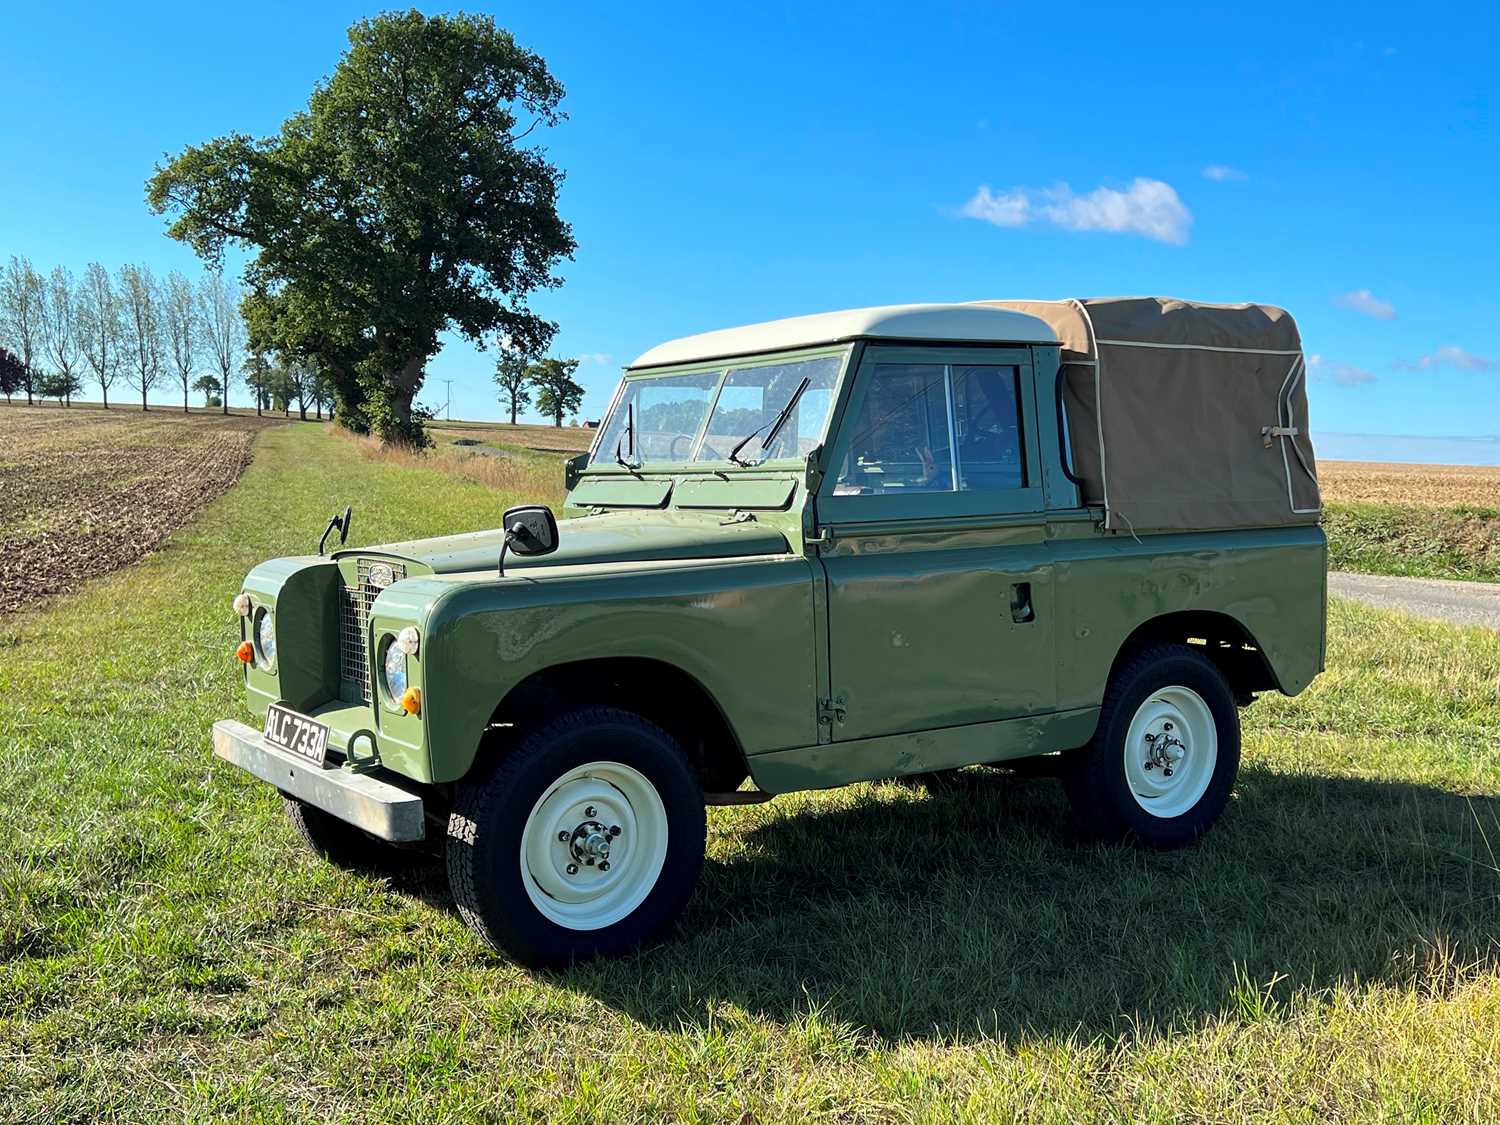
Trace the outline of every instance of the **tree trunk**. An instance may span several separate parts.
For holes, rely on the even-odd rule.
[[[306,414],[305,403],[299,399],[299,416],[301,421],[306,421]]]
[[[189,393],[187,384],[184,381],[184,389],[183,410],[184,414],[189,414]]]
[[[510,424],[514,427],[517,423],[517,404],[513,398],[511,405],[510,418]]]
[[[143,412],[148,411],[147,394],[148,389],[143,378],[143,382],[141,390],[142,400],[142,408]]]
[[[421,442],[421,427],[413,422],[413,399],[423,380],[426,354],[411,355],[402,363],[392,382],[389,392],[389,403],[394,420],[388,431],[380,435],[384,444],[415,445]]]
[[[561,428],[562,424],[562,420],[563,416],[561,412],[558,412],[555,416],[555,427]]]
[[[107,410],[109,407],[107,393],[107,386],[101,383],[101,392],[103,404],[103,408]]]
[[[229,408],[227,390],[229,383],[229,375],[227,371],[222,371],[222,377],[221,390],[223,414],[227,416],[229,413]]]

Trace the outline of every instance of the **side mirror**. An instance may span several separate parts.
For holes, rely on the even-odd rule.
[[[511,508],[504,513],[502,524],[505,534],[498,565],[500,576],[503,576],[504,557],[508,551],[524,557],[545,555],[557,550],[559,541],[557,520],[550,509],[543,505],[528,505]]]

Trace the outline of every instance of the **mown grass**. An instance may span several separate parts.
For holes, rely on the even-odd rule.
[[[1329,538],[1330,568],[1364,573],[1481,581],[1500,581],[1500,508],[1465,504],[1449,507],[1364,502],[1360,503],[1330,503],[1325,510],[1325,529]]]
[[[1500,1112],[1500,759],[1500,634],[1423,623],[1335,602],[1328,672],[1299,699],[1266,698],[1248,710],[1243,778],[1226,819],[1199,848],[1163,855],[1075,844],[1056,783],[969,769],[940,790],[880,783],[712,813],[704,882],[674,936],[635,958],[534,975],[485,952],[456,916],[436,866],[385,879],[342,872],[301,853],[271,791],[210,758],[207,728],[218,716],[243,715],[229,653],[236,633],[228,603],[246,569],[268,555],[311,550],[328,515],[352,500],[358,543],[491,526],[511,496],[399,461],[363,457],[360,447],[307,426],[267,431],[247,476],[154,555],[25,620],[0,621],[0,758],[7,770],[0,839],[0,1119],[34,1121],[123,1119],[656,1121],[1255,1119],[1494,1120]]]

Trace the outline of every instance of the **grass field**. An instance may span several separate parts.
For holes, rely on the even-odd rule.
[[[1334,569],[1377,574],[1500,582],[1500,468],[1369,463],[1329,461],[1318,464],[1326,505],[1325,524],[1330,546],[1330,566]]]
[[[508,501],[557,498],[557,476],[516,479],[548,493],[509,496],[309,426],[265,430],[248,473],[147,559],[32,613],[0,620],[0,751],[7,768],[0,845],[0,1121],[182,1120],[886,1121],[931,1120],[1495,1120],[1500,1113],[1500,758],[1500,634],[1423,623],[1334,603],[1328,671],[1299,699],[1265,698],[1246,711],[1246,760],[1231,811],[1201,847],[1168,855],[1075,845],[1056,783],[970,769],[942,791],[882,783],[711,812],[705,879],[677,933],[637,958],[536,975],[486,953],[457,917],[435,866],[384,879],[341,872],[301,853],[271,791],[209,757],[208,727],[217,717],[243,715],[230,651],[237,636],[229,602],[245,570],[267,556],[311,550],[328,515],[352,500],[358,543],[491,526]]]

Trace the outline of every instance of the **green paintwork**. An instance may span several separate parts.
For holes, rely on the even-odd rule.
[[[505,571],[609,563],[756,555],[786,551],[787,541],[780,533],[760,523],[726,524],[722,515],[694,512],[639,513],[622,510],[567,524],[556,552],[548,556],[530,558],[508,553]],[[437,575],[496,570],[504,533],[498,530],[392,544],[354,553],[366,557],[373,553],[417,560]]]
[[[714,478],[686,480],[676,487],[674,506],[685,509],[707,508],[753,510],[782,510],[789,506],[797,488],[796,480],[778,479],[756,480],[731,480]]]
[[[341,751],[358,730],[372,733],[382,766],[421,782],[453,782],[470,771],[486,728],[507,695],[531,675],[595,659],[638,659],[673,666],[699,685],[725,719],[756,783],[773,793],[1079,746],[1091,736],[1111,666],[1133,631],[1166,615],[1195,610],[1235,624],[1257,645],[1279,690],[1296,694],[1322,669],[1327,545],[1318,527],[1141,535],[1104,533],[1061,469],[1055,418],[1056,347],[904,348],[853,345],[821,446],[806,460],[745,468],[717,465],[646,465],[634,470],[575,458],[558,551],[541,559],[508,555],[503,579],[496,570],[502,536],[499,530],[267,562],[253,571],[244,585],[257,605],[276,606],[280,667],[244,672],[253,709],[280,699],[327,722]],[[1021,377],[1026,488],[837,498],[826,473],[843,451],[841,424],[858,406],[867,363],[897,361],[1014,365]],[[408,661],[408,681],[423,692],[421,717],[408,716],[378,693],[369,705],[339,677],[339,600],[359,557],[404,561],[409,573],[374,600],[367,645],[375,669],[384,644],[409,624],[421,633],[420,653]]]
[[[659,508],[665,505],[672,489],[672,481],[659,479],[641,479],[634,477],[595,477],[580,481],[570,497],[570,502],[577,507],[601,506]]]

